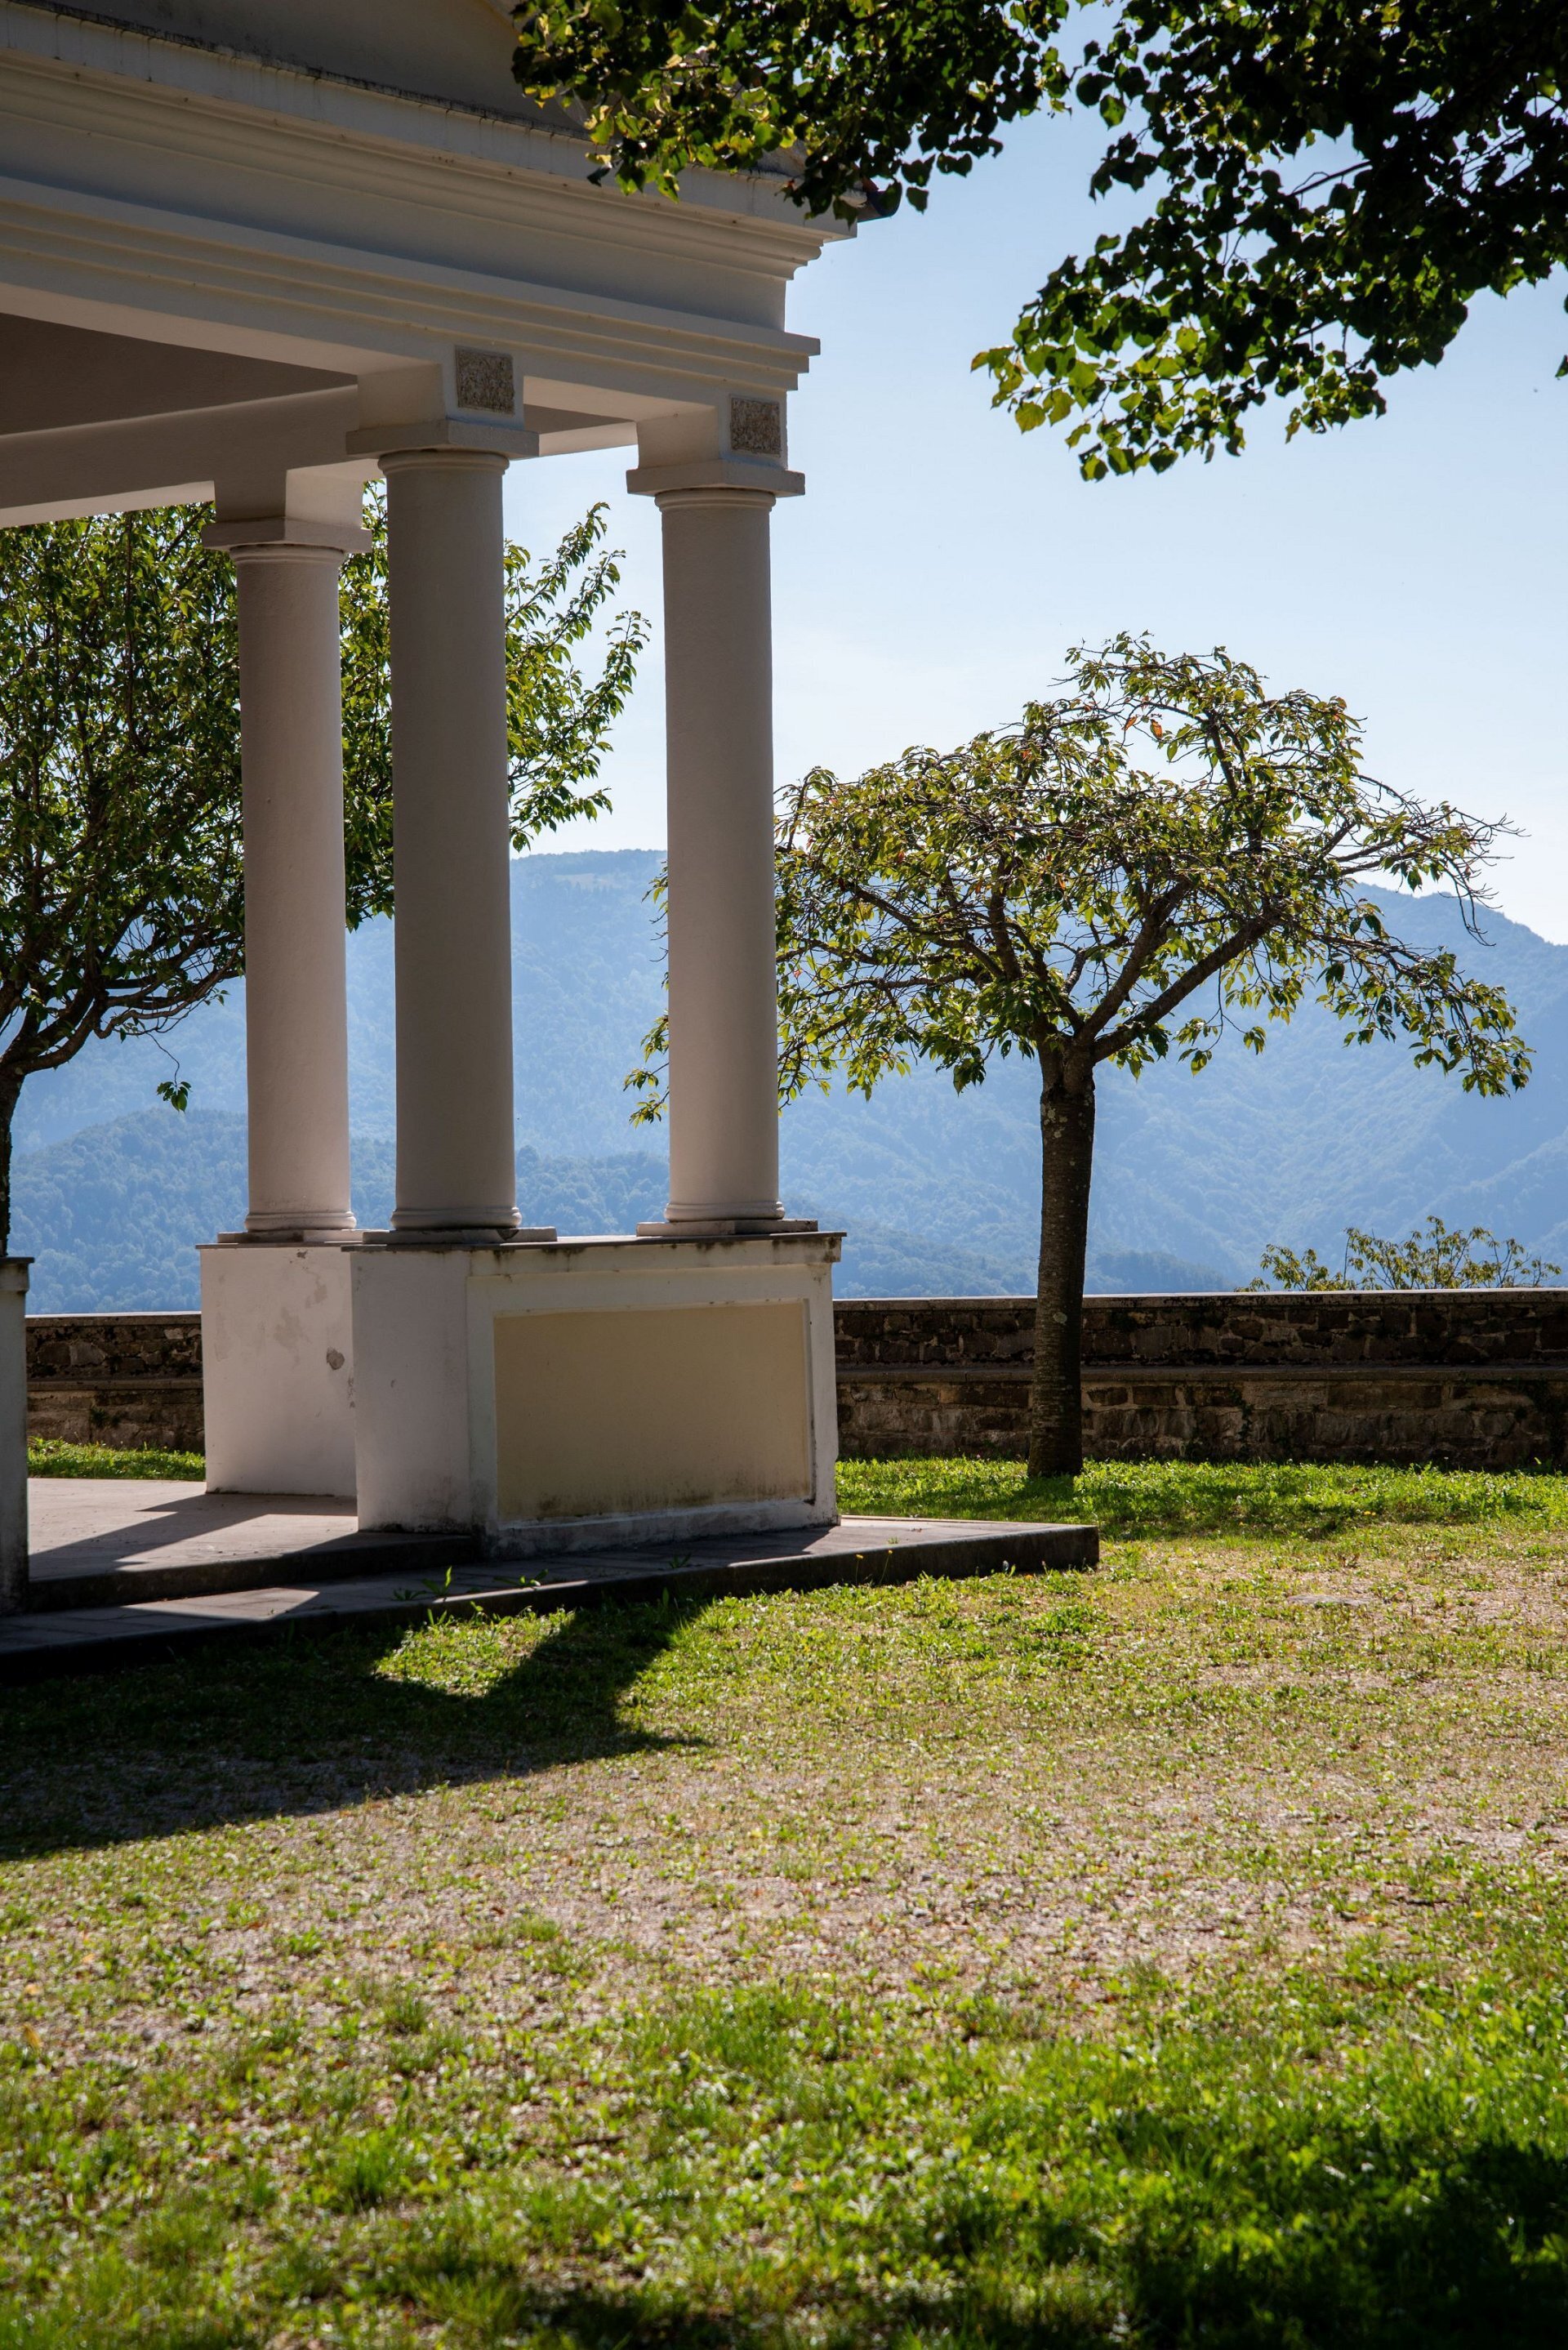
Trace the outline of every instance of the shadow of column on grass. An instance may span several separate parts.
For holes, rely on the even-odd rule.
[[[457,1640],[458,1625],[436,1624],[410,1644],[408,1634],[336,1632],[328,1638],[302,1637],[234,1654],[213,1651],[134,1671],[5,1691],[0,1706],[0,1858],[103,1845],[278,1814],[304,1814],[441,1783],[470,1783],[694,1742],[643,1730],[624,1712],[628,1692],[707,1603],[697,1601],[584,1608],[547,1617],[468,1622],[469,1640]]]

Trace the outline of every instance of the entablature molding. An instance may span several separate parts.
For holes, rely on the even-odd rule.
[[[0,178],[0,310],[355,375],[435,357],[443,348],[470,343],[513,352],[520,374],[657,402],[710,400],[735,386],[776,399],[795,386],[817,345],[779,328],[736,323],[272,234],[86,194],[77,190]]]
[[[286,192],[306,185],[328,196],[428,207],[476,230],[495,226],[757,282],[750,302],[772,300],[794,272],[849,231],[845,223],[801,216],[773,175],[691,174],[679,203],[590,182],[587,142],[566,128],[468,112],[449,103],[337,80],[331,76],[195,45],[19,0],[0,0],[0,49],[6,54],[5,109],[16,118],[124,145],[123,165],[161,184],[182,167],[217,166],[231,198],[236,172],[274,176]]]

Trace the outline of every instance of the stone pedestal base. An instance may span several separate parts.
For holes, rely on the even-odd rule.
[[[0,1615],[25,1607],[28,1594],[28,1548],[26,1308],[30,1258],[0,1258]]]
[[[343,1254],[352,1281],[358,1487],[360,1527],[479,1531],[493,1555],[687,1540],[704,1534],[834,1523],[836,1435],[831,1283],[840,1236],[813,1232],[770,1238],[617,1239],[481,1246],[379,1244],[373,1239]]]
[[[200,1248],[207,1485],[210,1491],[316,1494],[354,1498],[356,1477],[349,1265],[355,1244],[275,1243],[244,1238]]]

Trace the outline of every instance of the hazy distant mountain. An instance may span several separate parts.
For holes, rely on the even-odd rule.
[[[1393,1045],[1345,1049],[1332,1021],[1314,1007],[1272,1036],[1262,1058],[1227,1050],[1199,1077],[1167,1064],[1137,1084],[1114,1073],[1102,1085],[1090,1276],[1096,1287],[1209,1287],[1248,1277],[1271,1240],[1336,1252],[1346,1222],[1396,1233],[1432,1210],[1453,1221],[1486,1222],[1568,1263],[1568,952],[1514,923],[1490,918],[1486,947],[1466,941],[1453,900],[1388,899],[1402,928],[1423,943],[1451,942],[1511,992],[1537,1059],[1532,1086],[1509,1102],[1481,1101]],[[193,1295],[192,1242],[233,1222],[243,1210],[243,986],[161,1039],[93,1045],[66,1069],[28,1081],[17,1117],[17,1247],[36,1252],[36,1305],[173,1305]],[[524,1211],[568,1230],[625,1229],[662,1204],[660,1130],[630,1128],[622,1080],[660,1003],[660,952],[649,889],[658,856],[628,851],[531,857],[514,867],[517,1114]],[[809,1096],[784,1115],[784,1191],[792,1208],[848,1228],[843,1294],[994,1294],[1031,1286],[1037,1207],[1037,1127],[1032,1068],[1013,1059],[961,1097],[939,1073],[919,1071],[871,1098]],[[357,1213],[379,1223],[389,1201],[392,1085],[391,934],[385,922],[369,925],[348,941]],[[187,1119],[151,1105],[171,1053],[193,1084]]]
[[[632,851],[524,858],[513,865],[516,1107],[519,1139],[550,1155],[612,1156],[640,1148],[661,1150],[628,1126],[621,1082],[661,1001],[661,946],[645,893],[660,860],[651,853]],[[18,1108],[15,1147],[24,1151],[67,1138],[88,1126],[149,1106],[173,1057],[192,1082],[192,1103],[202,1108],[244,1113],[244,987],[239,983],[163,1037],[95,1044],[65,1068],[29,1079]],[[348,941],[352,1122],[356,1134],[390,1134],[394,1123],[392,935],[389,921],[369,922]]]

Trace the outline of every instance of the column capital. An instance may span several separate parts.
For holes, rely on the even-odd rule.
[[[488,455],[504,462],[537,456],[540,436],[519,422],[480,422],[442,416],[406,424],[387,423],[369,425],[348,432],[344,446],[350,456],[372,456],[382,462],[405,455]]]
[[[389,478],[393,473],[423,471],[449,474],[461,472],[504,473],[511,459],[504,452],[489,449],[461,446],[410,446],[384,451],[379,459],[382,473]]]
[[[202,544],[210,549],[227,553],[236,559],[341,561],[370,547],[370,534],[358,524],[291,518],[284,514],[254,518],[220,521],[208,525],[202,532]]]
[[[673,463],[639,466],[627,473],[627,489],[633,494],[652,495],[663,507],[665,501],[680,495],[684,503],[691,494],[710,494],[718,501],[744,495],[752,504],[764,499],[770,506],[779,497],[803,494],[805,487],[804,475],[774,463],[731,455],[701,458]]]

